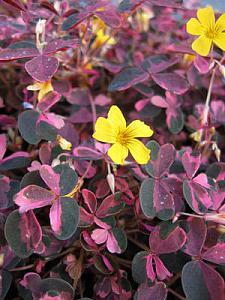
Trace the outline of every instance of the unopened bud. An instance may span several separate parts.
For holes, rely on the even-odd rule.
[[[219,160],[220,162],[221,155],[221,151],[218,146],[217,143],[214,142],[212,145],[212,149],[214,152],[218,162]]]
[[[54,158],[51,164],[51,167],[54,168],[56,166],[61,164],[60,160],[56,158],[55,160]]]
[[[113,195],[115,192],[115,178],[113,174],[111,173],[109,174],[108,174],[106,178],[107,178],[107,181],[109,185],[110,189]]]
[[[36,27],[36,31],[35,29],[36,35],[36,46],[39,51],[41,51],[43,48],[45,44],[45,32],[46,20],[43,20],[41,19],[37,22]]]

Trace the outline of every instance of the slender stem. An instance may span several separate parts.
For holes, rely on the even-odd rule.
[[[128,236],[128,240],[129,240],[134,244],[140,248],[146,251],[149,251],[149,248],[143,244],[132,238]]]
[[[96,108],[93,98],[90,92],[89,95],[90,103],[92,111],[93,126],[93,132],[95,129],[95,125],[97,117]]]
[[[203,114],[203,118],[202,120],[203,126],[207,124],[208,118],[209,109],[209,105],[211,97],[212,89],[215,77],[216,69],[218,68],[214,68],[213,72],[212,70],[212,75],[211,77],[209,86],[207,95],[206,99],[205,106]]]
[[[129,268],[131,268],[132,264],[132,262],[125,259],[119,258],[121,257],[116,257],[116,259],[118,263],[123,265]]]
[[[201,219],[205,217],[203,216],[197,215],[183,212],[180,212],[179,215],[183,215],[197,218],[201,218]]]
[[[10,269],[9,271],[12,272],[22,271],[30,269],[34,267],[34,264],[30,264],[30,265],[19,267]]]
[[[186,300],[186,298],[182,296],[170,288],[168,288],[168,291],[179,299],[182,300]]]

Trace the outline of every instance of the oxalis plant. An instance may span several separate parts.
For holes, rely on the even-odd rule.
[[[0,173],[0,299],[49,300],[102,300],[162,300],[166,299],[195,300],[224,300],[225,252],[225,133],[224,129],[225,121],[225,13],[198,1],[166,0],[65,0],[61,1],[1,0],[0,5]]]

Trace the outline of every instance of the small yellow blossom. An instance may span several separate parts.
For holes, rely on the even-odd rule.
[[[207,56],[209,53],[213,44],[215,44],[221,49],[225,52],[225,14],[222,14],[215,23],[215,17],[213,9],[211,6],[205,8],[201,8],[197,10],[197,18],[191,18],[188,22],[186,28],[188,33],[195,36],[199,36],[192,44],[192,49],[202,56]]]
[[[136,16],[135,16],[138,23],[141,29],[141,31],[147,32],[149,30],[150,20],[151,19],[154,17],[153,11],[149,9],[145,8],[146,9],[139,10],[137,11]]]
[[[195,55],[189,54],[185,54],[183,57],[183,61],[188,63],[194,61],[196,57]]]
[[[150,157],[150,150],[140,141],[135,138],[142,137],[148,137],[152,136],[153,132],[150,127],[143,122],[139,120],[135,120],[130,124],[126,127],[126,122],[124,117],[121,111],[117,106],[113,105],[110,109],[108,114],[108,118],[99,117],[96,122],[95,127],[95,132],[93,136],[97,141],[108,143],[113,145],[108,149],[108,154],[112,160],[117,164],[123,165],[129,151],[138,164],[145,164],[149,161]]]
[[[29,90],[34,91],[39,91],[38,96],[38,102],[39,102],[43,99],[45,95],[54,90],[52,84],[51,85],[51,80],[44,82],[37,82],[32,85],[30,85],[26,88]]]
[[[72,144],[61,136],[59,135],[58,134],[56,140],[59,145],[63,150],[68,150],[69,152],[72,148]]]
[[[101,19],[96,16],[94,16],[93,21],[92,28],[92,32],[96,34],[98,31],[102,29],[103,30],[107,29],[106,28],[106,24]]]
[[[110,35],[105,34],[105,31],[102,29],[101,29],[97,31],[95,40],[94,41],[91,46],[92,49],[95,49],[102,46],[105,42],[108,45],[114,45],[116,42],[114,38],[109,36]]]
[[[191,134],[190,135],[191,138],[196,142],[200,143],[201,141],[202,133],[202,129],[196,131]]]

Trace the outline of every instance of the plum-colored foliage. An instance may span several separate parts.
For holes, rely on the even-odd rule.
[[[199,0],[39,0],[0,0],[0,299],[49,300],[164,300],[169,299],[208,300],[223,300],[225,296],[225,239],[224,235],[225,217],[225,106],[224,97],[225,57],[222,40],[215,43],[208,56],[202,57],[192,49],[194,38],[188,34],[186,28],[187,21],[194,22],[198,7],[210,4],[214,6],[216,18],[223,14],[224,6],[223,1]],[[138,165],[129,153],[122,165],[116,165],[108,154],[111,144],[129,149],[130,153],[150,153],[150,160],[144,165]],[[110,109],[113,105],[119,107],[126,120],[126,124],[118,111],[113,118]],[[147,137],[147,125],[155,132],[151,138]],[[92,137],[97,130],[102,138],[97,141]],[[139,125],[136,129],[127,125],[133,123]],[[206,9],[197,14],[203,16]],[[99,141],[105,140],[112,144],[103,143]],[[119,130],[128,126],[129,130]],[[142,141],[134,140],[137,136]]]

